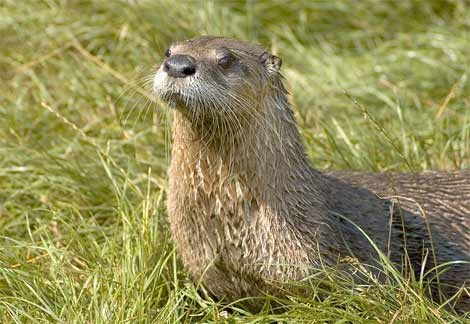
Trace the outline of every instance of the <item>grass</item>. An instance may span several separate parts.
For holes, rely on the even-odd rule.
[[[278,299],[285,312],[250,314],[237,305],[225,305],[211,299],[190,280],[178,260],[169,237],[165,205],[170,142],[170,127],[165,108],[150,103],[145,96],[149,79],[171,41],[203,34],[218,34],[260,42],[283,58],[283,73],[312,164],[319,169],[351,169],[369,171],[444,170],[470,168],[470,6],[465,0],[439,1],[232,1],[39,1],[0,0],[0,283],[0,323],[178,323],[182,322],[229,323],[460,323],[470,320],[468,315],[458,315],[422,297],[418,282],[409,282],[398,276],[397,282],[352,288],[345,282],[331,280],[322,284],[328,288],[326,297]]]

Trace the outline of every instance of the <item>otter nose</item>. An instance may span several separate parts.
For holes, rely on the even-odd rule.
[[[170,76],[178,78],[183,78],[191,75],[195,73],[196,71],[195,59],[192,56],[179,54],[176,54],[165,60],[164,65],[164,71]]]

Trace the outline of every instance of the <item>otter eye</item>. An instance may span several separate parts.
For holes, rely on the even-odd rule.
[[[168,49],[166,49],[165,53],[165,57],[167,57],[167,58],[171,56],[171,51],[169,47]]]
[[[233,55],[229,53],[225,53],[222,57],[219,58],[217,62],[221,67],[225,69],[229,68],[232,64],[234,60],[234,59]]]

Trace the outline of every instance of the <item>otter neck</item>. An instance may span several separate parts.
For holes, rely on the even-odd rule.
[[[176,188],[180,185],[193,190],[195,194],[204,193],[209,197],[215,197],[232,190],[239,191],[237,199],[246,194],[255,196],[250,198],[269,203],[275,200],[278,204],[288,194],[292,196],[289,201],[293,204],[316,197],[315,201],[321,201],[323,193],[321,175],[310,167],[302,145],[293,114],[283,90],[267,95],[263,101],[266,106],[262,108],[263,114],[256,122],[249,125],[243,131],[243,137],[231,140],[207,142],[204,132],[199,131],[188,117],[179,111],[175,111],[173,131],[174,142],[171,173],[174,178],[169,180]],[[317,180],[314,184],[304,185],[313,178]],[[299,189],[300,187],[309,189],[305,191]]]

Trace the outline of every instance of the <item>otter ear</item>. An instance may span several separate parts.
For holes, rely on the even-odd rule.
[[[260,57],[260,61],[265,65],[269,72],[277,72],[279,71],[282,64],[282,60],[278,57],[267,52],[264,52]]]

